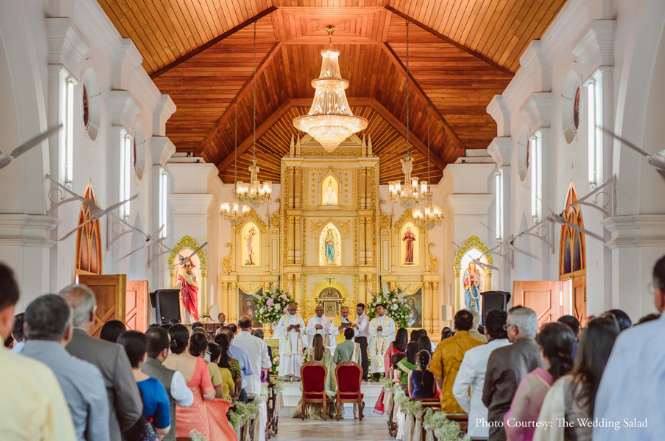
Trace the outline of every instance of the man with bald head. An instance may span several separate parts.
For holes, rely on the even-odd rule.
[[[345,329],[349,328],[353,330],[354,336],[357,336],[358,331],[354,328],[354,324],[349,317],[349,308],[346,306],[342,306],[340,310],[340,315],[334,318],[331,322],[329,330],[331,337],[331,352],[334,353],[337,345],[342,343],[346,340],[345,335]]]
[[[299,380],[303,357],[303,337],[305,333],[305,325],[303,319],[297,315],[297,304],[293,303],[288,306],[288,313],[283,315],[275,329],[275,334],[279,339],[279,351],[280,355],[279,376],[291,380],[295,379]]]
[[[66,347],[67,351],[72,355],[93,364],[97,367],[103,376],[110,408],[109,423],[110,441],[122,441],[122,433],[132,427],[141,417],[143,408],[142,399],[135,381],[129,361],[123,347],[117,344],[94,338],[89,335],[95,323],[96,300],[94,294],[87,286],[80,284],[73,284],[60,291],[59,295],[64,298],[72,309],[72,323],[74,327],[72,339]]]
[[[322,335],[325,347],[332,347],[331,352],[334,352],[334,346],[331,342],[330,327],[331,323],[330,319],[323,314],[324,310],[322,305],[317,305],[315,309],[315,316],[310,319],[306,330],[306,334],[308,337],[308,341],[313,341],[314,335],[318,334]]]

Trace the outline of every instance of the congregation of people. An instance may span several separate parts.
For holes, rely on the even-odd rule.
[[[333,400],[338,389],[334,368],[345,362],[356,362],[364,381],[378,381],[382,375],[403,386],[411,399],[436,400],[445,414],[468,414],[468,435],[473,439],[528,441],[558,441],[664,439],[665,424],[659,400],[665,369],[665,348],[657,341],[665,326],[665,317],[650,313],[634,325],[626,313],[616,308],[586,320],[584,326],[570,314],[540,326],[536,311],[519,305],[506,312],[494,309],[487,312],[481,326],[479,313],[462,309],[454,316],[454,329],[444,328],[436,345],[424,330],[397,329],[384,306],[378,304],[374,318],[368,319],[364,304],[358,304],[355,324],[349,319],[349,307],[342,307],[340,315],[332,320],[323,315],[323,307],[316,307],[316,315],[305,324],[293,303],[274,329],[279,342],[279,377],[299,381],[303,362],[314,361],[326,367],[325,394]],[[96,322],[96,301],[94,293],[84,285],[70,285],[57,294],[47,294],[34,299],[23,314],[13,314],[21,292],[10,268],[0,263],[0,331],[7,349],[0,350],[0,373],[4,399],[0,401],[0,439],[33,440],[100,440],[104,441],[175,440],[196,431],[211,441],[238,440],[226,414],[235,403],[251,401],[260,394],[262,384],[268,381],[274,358],[261,329],[252,330],[252,319],[245,315],[232,325],[221,312],[216,333],[210,336],[200,322],[188,327],[179,323],[153,324],[144,332],[129,329],[117,319],[104,323],[98,338],[91,336]],[[651,289],[657,311],[665,312],[665,256],[655,264]],[[334,416],[341,409],[316,403],[300,402],[293,417],[316,419]],[[383,414],[383,400],[379,399],[374,412]]]

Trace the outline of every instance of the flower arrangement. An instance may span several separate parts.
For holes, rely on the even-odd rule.
[[[262,404],[268,400],[268,388],[265,384],[261,386],[260,396],[250,403],[243,403],[238,401],[234,402],[235,408],[228,411],[227,415],[229,422],[236,432],[248,421],[254,418],[258,418],[258,413]]]
[[[257,300],[256,302],[258,310],[256,316],[256,321],[263,323],[276,325],[279,320],[287,311],[288,305],[291,303],[296,303],[289,293],[278,288],[274,291],[267,290],[257,296]]]
[[[277,356],[273,358],[272,363],[272,369],[271,367],[270,375],[278,375],[279,369],[280,358],[281,357]]]
[[[465,432],[461,430],[459,423],[447,419],[445,413],[440,411],[435,412],[429,407],[424,414],[423,423],[423,428],[427,431],[433,431],[438,440],[445,441],[469,441],[470,437]]]
[[[376,294],[369,303],[367,314],[370,320],[376,317],[376,305],[381,304],[385,305],[387,309],[387,315],[393,319],[397,327],[406,327],[411,313],[411,311],[405,299],[395,291],[393,290],[386,292],[382,291]]]
[[[209,441],[209,439],[201,434],[198,430],[194,429],[189,434],[192,441]]]

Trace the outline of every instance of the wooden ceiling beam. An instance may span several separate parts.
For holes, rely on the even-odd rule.
[[[252,85],[254,76],[252,74],[247,80],[234,99],[229,105],[196,149],[196,155],[200,155],[206,145],[215,134],[220,126],[230,117],[234,104],[238,102],[248,93],[252,90]],[[257,68],[256,75],[257,79],[268,66],[277,53],[278,54],[283,44],[282,42],[276,42]]]
[[[428,103],[436,115],[442,122],[446,130],[456,141],[461,148],[466,149],[464,144],[455,132],[428,97],[415,79],[409,74],[408,79],[415,89],[416,94]],[[406,69],[399,58],[387,43],[383,43],[382,46],[386,54],[391,61],[406,78]]]
[[[406,128],[392,113],[376,100],[372,99],[371,107],[383,118],[391,125],[404,137],[406,137]],[[428,150],[426,145],[410,130],[409,138],[410,142],[422,154],[426,157],[428,156]],[[444,170],[447,164],[444,160],[435,153],[430,150],[430,162],[441,170]]]
[[[509,69],[495,62],[483,55],[467,47],[444,35],[398,10],[391,6],[388,5],[384,7],[389,11],[405,19],[435,36],[469,54],[481,61],[495,68],[496,69],[513,77],[515,73]]]
[[[150,78],[154,79],[211,47],[249,25],[255,22],[274,11],[278,8],[274,6],[271,6],[256,15],[232,28],[202,45],[194,49],[161,68],[150,74]]]
[[[256,140],[258,141],[274,124],[278,122],[281,117],[293,106],[291,99],[287,99],[276,111],[271,114],[269,118],[264,121],[256,130]],[[253,144],[253,136],[249,135],[238,147],[236,155],[239,159]],[[230,155],[217,165],[220,174],[229,167],[233,165],[235,157]]]

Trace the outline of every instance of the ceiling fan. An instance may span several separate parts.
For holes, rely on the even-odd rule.
[[[60,202],[60,204],[74,200],[79,200],[81,203],[86,204],[90,213],[90,219],[77,226],[77,227],[59,239],[60,241],[65,239],[82,227],[88,223],[92,222],[101,218],[105,215],[128,202],[137,198],[139,194],[136,194],[128,199],[112,205],[104,210],[98,206],[91,199],[87,199],[79,195],[60,183],[48,174],[45,177],[53,182],[64,191],[72,195],[72,197]]]
[[[516,237],[505,241],[501,239],[497,239],[500,245],[504,245],[508,248],[514,252],[522,254],[530,257],[534,259],[539,261],[540,259],[539,257],[531,253],[514,246],[514,241],[518,238]],[[497,236],[495,232],[490,228],[486,225],[484,223],[480,222],[486,228],[496,236]]]
[[[631,142],[619,136],[613,132],[609,130],[603,128],[599,126],[595,127],[610,135],[625,145],[643,156],[647,158],[647,162],[656,170],[663,179],[665,179],[665,150],[662,150],[658,153],[653,155],[649,153],[637,146]]]
[[[150,250],[153,245],[160,245],[166,240],[168,236],[160,237],[160,235],[166,225],[162,225],[154,237],[150,234],[147,234],[141,230],[133,226],[120,218],[120,222],[128,227],[133,230],[141,234],[146,238],[143,245],[120,258],[115,262],[118,262],[126,258],[142,249],[147,248]]]
[[[57,133],[63,128],[63,124],[59,124],[58,126],[51,128],[45,132],[29,140],[20,146],[16,148],[9,154],[0,154],[0,169],[1,169],[9,165],[12,161],[20,156],[32,148],[36,146],[45,139],[46,139],[52,135]]]
[[[495,266],[485,263],[481,262],[479,259],[483,256],[490,252],[491,250],[489,251],[481,254],[477,259],[472,257],[471,258],[474,263],[484,269],[492,269],[499,270],[499,268]],[[461,247],[454,242],[451,243],[459,250]]]
[[[555,213],[548,205],[544,203],[540,197],[536,196],[539,201],[549,210],[551,214],[547,218],[551,219],[558,224],[565,225],[571,228],[600,241],[604,243],[604,238],[601,236],[583,228],[568,221],[564,218],[563,213],[571,206],[567,206],[560,214]]]

